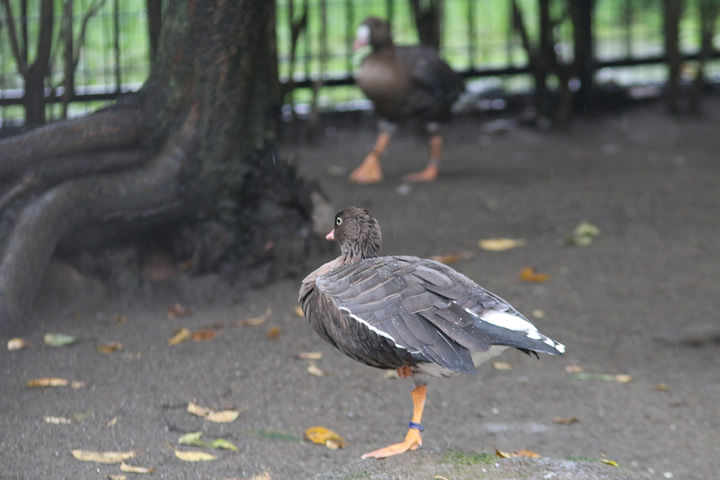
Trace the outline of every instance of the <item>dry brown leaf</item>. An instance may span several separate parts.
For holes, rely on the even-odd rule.
[[[574,416],[569,416],[571,417],[555,417],[551,420],[555,423],[563,425],[568,425],[580,422],[578,418]]]
[[[275,340],[279,338],[281,334],[281,332],[280,328],[276,326],[271,326],[268,330],[266,334],[266,338],[270,340]]]
[[[73,419],[65,417],[49,416],[44,416],[43,419],[45,423],[54,424],[58,425],[71,424]]]
[[[10,351],[15,351],[20,350],[28,346],[28,342],[24,339],[19,337],[16,337],[9,340],[8,339],[7,348]]]
[[[176,450],[173,451],[176,457],[184,461],[190,462],[207,461],[211,461],[217,459],[214,455],[201,451],[193,451],[195,450],[187,451]]]
[[[205,329],[207,330],[199,330],[192,333],[191,337],[193,341],[203,341],[210,340],[214,338],[216,334],[214,330]]]
[[[167,315],[169,319],[180,317],[191,316],[191,310],[179,303],[175,303],[168,309],[168,313]]]
[[[266,322],[270,317],[272,313],[272,308],[268,307],[262,315],[257,316],[245,319],[233,321],[234,326],[258,326]]]
[[[521,449],[514,452],[515,455],[520,457],[535,458],[541,458],[541,455],[531,450],[525,449]]]
[[[521,281],[531,283],[543,283],[549,281],[549,275],[542,273],[537,273],[533,267],[524,267],[520,273],[519,277]]]
[[[127,318],[126,316],[121,314],[117,314],[114,318],[114,321],[117,323],[122,324],[126,323],[128,319]]]
[[[115,341],[104,343],[98,346],[96,350],[100,353],[108,354],[123,350],[124,346],[122,343]]]
[[[175,332],[173,335],[173,337],[168,340],[168,345],[176,345],[183,342],[187,340],[191,337],[191,333],[188,329],[183,327]]]
[[[302,317],[304,317],[304,313],[302,309],[299,305],[296,305],[294,308],[294,312],[297,316]]]
[[[482,239],[478,241],[478,246],[482,249],[488,251],[503,251],[524,246],[526,245],[526,240],[514,238],[489,238],[487,239]]]
[[[238,417],[240,413],[238,410],[221,410],[223,411],[212,412],[204,418],[210,421],[217,423],[227,423],[235,421]]]
[[[127,464],[123,461],[120,466],[121,471],[129,473],[142,474],[148,474],[154,472],[154,467],[148,467],[150,468],[135,466]]]
[[[314,376],[318,376],[318,377],[326,375],[326,373],[318,367],[314,361],[310,361],[307,368],[307,372],[312,375]]]
[[[512,453],[502,451],[495,447],[495,453],[497,457],[504,458],[510,458],[513,456]]]
[[[120,463],[124,461],[135,457],[136,453],[134,451],[122,452],[116,452],[110,451],[106,452],[90,451],[78,449],[75,449],[70,452],[76,459],[80,461],[102,463]]]
[[[52,387],[62,387],[66,386],[70,383],[67,379],[54,377],[44,377],[33,379],[28,381],[26,385],[33,388]]]
[[[511,364],[507,362],[497,361],[493,361],[492,364],[493,368],[497,370],[510,370],[513,368]]]
[[[310,441],[317,444],[322,444],[331,449],[343,448],[345,445],[344,439],[337,433],[325,427],[319,426],[314,426],[309,428],[305,432],[305,438]]]
[[[319,360],[323,358],[323,352],[301,352],[298,354],[298,358],[302,359],[311,360]]]

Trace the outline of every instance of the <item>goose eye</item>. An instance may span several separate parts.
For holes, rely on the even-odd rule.
[[[336,226],[340,226],[341,225],[343,220],[342,219],[341,217],[337,217],[335,222]]]

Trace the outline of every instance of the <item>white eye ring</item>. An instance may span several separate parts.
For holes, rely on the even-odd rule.
[[[341,217],[337,217],[335,222],[337,227],[338,226],[341,225],[343,220],[342,219]]]

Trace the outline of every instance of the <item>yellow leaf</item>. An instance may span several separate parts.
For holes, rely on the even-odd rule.
[[[266,338],[270,340],[275,340],[279,338],[281,334],[281,332],[280,328],[276,326],[271,326],[268,330],[266,334]]]
[[[549,281],[549,275],[535,272],[534,267],[525,267],[520,273],[520,280],[525,282],[532,283],[543,283]]]
[[[602,463],[612,466],[617,467],[619,466],[618,462],[612,460],[606,459],[601,459]]]
[[[340,435],[333,431],[321,426],[314,426],[309,428],[305,432],[305,438],[314,443],[326,445],[328,448],[333,449],[341,448],[345,446],[345,441]]]
[[[248,480],[271,480],[271,478],[270,474],[266,471],[262,473],[261,474],[255,475],[249,478]]]
[[[525,449],[521,449],[514,452],[517,456],[521,457],[534,458],[540,458],[542,457],[538,453],[531,450]]]
[[[113,417],[110,421],[107,422],[106,426],[110,428],[116,425],[118,421],[118,419],[117,417]]]
[[[258,326],[262,324],[267,321],[270,317],[272,313],[272,308],[268,307],[263,314],[258,316],[245,319],[239,320],[234,321],[233,324],[237,326]]]
[[[294,307],[294,311],[296,315],[300,317],[304,317],[304,313],[302,309],[299,305],[297,305]]]
[[[456,254],[446,254],[442,255],[435,255],[430,257],[432,260],[449,265],[450,264],[457,263],[461,259],[460,255]]]
[[[89,451],[78,449],[71,450],[71,454],[78,460],[87,462],[106,463],[120,463],[128,459],[134,458],[136,454],[134,451],[124,452],[115,452],[111,451],[105,452]]]
[[[184,461],[190,462],[207,461],[211,461],[217,459],[214,455],[201,451],[186,451],[174,450],[175,456]]]
[[[124,345],[122,343],[115,341],[104,343],[98,346],[96,350],[100,353],[109,354],[115,352],[120,351],[124,349]]]
[[[511,458],[513,455],[511,453],[502,451],[496,448],[495,446],[495,453],[497,457],[504,458]]]
[[[120,468],[122,472],[141,474],[148,474],[154,472],[154,468],[152,467],[149,468],[130,465],[125,463],[126,462],[121,462]]]
[[[479,240],[478,244],[481,249],[489,251],[503,251],[524,246],[526,245],[526,240],[522,239],[506,238],[489,238],[485,239]]]
[[[86,386],[86,382],[73,380],[70,384],[71,388],[74,389],[78,389],[83,388]]]
[[[207,330],[200,330],[193,332],[191,337],[193,341],[202,341],[209,340],[214,338],[216,334],[213,330],[205,329]]]
[[[22,349],[28,346],[28,342],[24,339],[19,337],[16,337],[9,340],[8,339],[7,347],[9,351],[14,351]]]
[[[632,381],[632,376],[628,374],[619,374],[615,375],[615,380],[619,383],[628,383]]]
[[[211,413],[213,413],[211,409],[201,406],[193,402],[189,402],[187,408],[187,412],[195,415],[205,417]]]
[[[32,388],[49,387],[59,387],[66,386],[70,383],[67,379],[54,377],[43,377],[39,378],[33,379],[27,382],[27,386]]]
[[[174,334],[172,338],[169,339],[168,344],[171,345],[176,345],[184,341],[188,340],[191,336],[190,331],[186,328],[181,328]]]
[[[236,410],[221,410],[223,411],[213,412],[205,417],[209,421],[217,423],[227,423],[235,421],[239,417],[240,412]]]
[[[107,477],[108,480],[126,480],[127,478],[127,476],[126,475],[116,474],[108,474]]]
[[[323,358],[323,353],[321,352],[301,352],[298,354],[298,358],[302,359],[313,360],[319,360]]]
[[[316,365],[314,361],[311,361],[308,366],[307,368],[307,372],[312,375],[315,376],[324,376],[325,372],[322,370]]]
[[[669,389],[668,385],[664,383],[658,383],[657,385],[656,383],[655,389],[659,391],[668,391]]]
[[[498,361],[494,361],[493,363],[492,361],[492,366],[497,370],[509,370],[513,368],[511,364],[507,362]]]
[[[48,416],[44,416],[43,419],[45,423],[54,424],[70,424],[72,423],[72,419],[66,417]]]

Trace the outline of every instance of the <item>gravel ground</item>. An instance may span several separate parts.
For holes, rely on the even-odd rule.
[[[383,226],[385,254],[458,255],[454,267],[510,301],[548,335],[567,344],[566,356],[532,359],[512,350],[497,358],[510,370],[483,366],[477,375],[429,381],[423,449],[385,461],[359,461],[360,454],[403,438],[410,417],[412,381],[386,378],[385,373],[356,363],[327,346],[294,311],[300,279],[286,279],[260,290],[238,292],[212,278],[176,279],[161,287],[154,302],[136,302],[65,272],[64,293],[75,297],[41,311],[39,323],[24,335],[31,345],[20,351],[0,350],[0,479],[97,478],[123,473],[119,465],[81,462],[71,456],[71,449],[136,452],[129,464],[155,468],[153,478],[249,478],[267,472],[267,478],[448,478],[667,478],[708,480],[720,471],[720,245],[718,241],[720,104],[716,99],[702,119],[671,120],[652,104],[609,118],[579,120],[567,130],[539,132],[467,117],[448,125],[440,180],[430,185],[401,185],[400,176],[424,166],[426,151],[422,138],[403,130],[385,153],[386,179],[380,186],[351,186],[345,178],[375,142],[370,120],[342,121],[323,129],[313,144],[284,140],[279,153],[297,164],[301,174],[317,180],[333,205],[325,224],[329,231],[334,210],[353,204],[370,208]],[[314,424],[327,427],[344,436],[347,446],[337,451],[302,441],[303,431]],[[217,410],[236,409],[240,416],[232,423],[214,423],[186,412],[188,401]],[[236,446],[237,451],[177,445],[180,435],[200,430],[207,441],[222,437]],[[167,341],[180,326],[193,331],[215,326],[215,338],[169,346]],[[502,252],[480,250],[477,240],[493,237],[523,238],[526,246]],[[567,238],[583,220],[597,226],[601,233],[586,247],[568,245]],[[59,377],[85,382],[80,388],[26,388],[26,381],[40,377]],[[544,457],[540,461],[487,459],[495,451],[533,450]],[[59,348],[43,345],[44,333],[57,332],[78,336],[78,344]],[[214,461],[188,463],[175,457],[174,449],[214,453]],[[529,265],[550,277],[545,283],[521,283],[518,272]],[[270,306],[273,312],[262,325],[237,327],[232,322],[261,315]],[[177,301],[191,309],[191,316],[168,318],[168,306]],[[297,358],[300,352],[322,352],[314,364],[325,376],[310,375],[310,360]],[[110,354],[97,353],[98,344],[120,341],[125,350]],[[335,254],[331,252],[308,260],[309,270]],[[47,423],[45,416],[68,418],[69,424]],[[604,459],[618,462],[619,469],[599,462]]]

